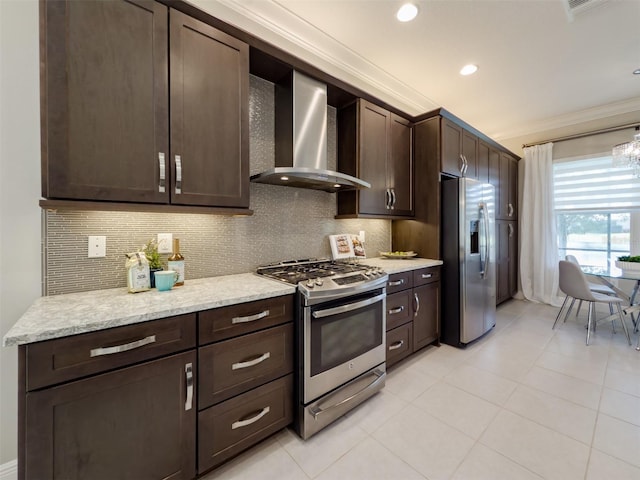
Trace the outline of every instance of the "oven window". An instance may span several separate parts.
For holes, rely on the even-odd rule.
[[[311,376],[316,375],[349,361],[369,351],[382,344],[383,304],[381,301],[356,310],[322,318],[314,318],[311,323]]]

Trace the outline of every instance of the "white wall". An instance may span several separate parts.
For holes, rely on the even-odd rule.
[[[38,203],[40,195],[39,79],[38,22],[38,4],[36,0],[0,0],[0,337],[6,333],[41,292],[41,215]],[[17,349],[0,347],[0,466],[17,457]]]

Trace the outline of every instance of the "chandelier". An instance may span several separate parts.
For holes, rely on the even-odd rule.
[[[632,167],[636,176],[640,177],[640,133],[638,133],[640,127],[636,127],[636,133],[632,141],[620,144],[613,147],[612,152],[613,165],[619,167]]]

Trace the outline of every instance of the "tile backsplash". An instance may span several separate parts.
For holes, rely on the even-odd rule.
[[[44,294],[51,295],[126,286],[125,253],[133,252],[159,233],[171,233],[180,240],[181,251],[186,259],[186,280],[207,277],[254,271],[257,266],[284,260],[318,257],[330,257],[329,234],[366,232],[365,250],[372,256],[391,248],[391,222],[387,220],[356,219],[336,220],[336,195],[325,192],[261,184],[250,184],[250,207],[255,213],[247,218],[198,214],[109,212],[61,210],[56,212],[44,211],[43,232]],[[252,174],[274,167],[274,84],[252,76],[250,95],[250,169]],[[336,110],[330,107],[328,118],[328,161],[330,170],[336,163]],[[107,240],[107,255],[103,258],[87,258],[87,238],[91,235],[105,235]],[[166,266],[167,255],[161,255]]]

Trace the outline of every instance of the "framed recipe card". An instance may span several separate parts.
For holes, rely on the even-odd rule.
[[[329,235],[333,259],[358,258],[366,258],[366,256],[363,244],[357,235],[345,234],[340,234],[336,235]]]
[[[350,234],[339,234],[337,235],[330,235],[329,237],[333,259],[338,259],[351,258],[355,256],[352,243]]]

